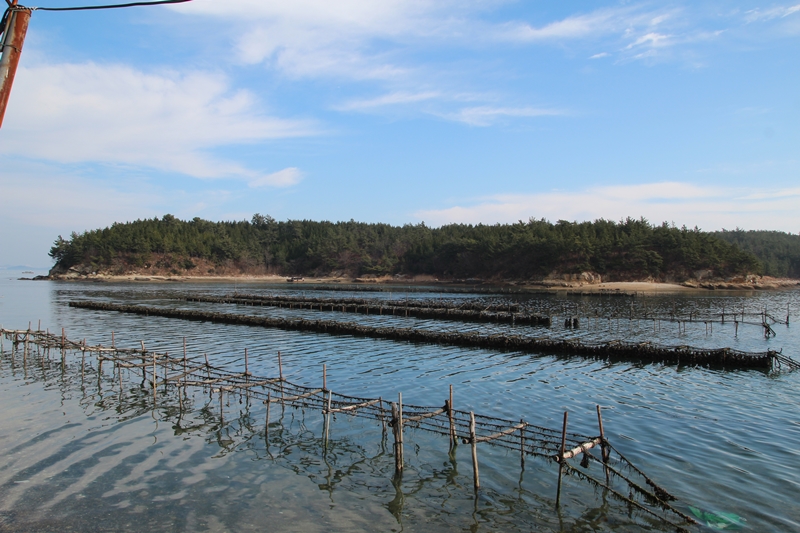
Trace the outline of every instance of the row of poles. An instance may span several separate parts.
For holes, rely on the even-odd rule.
[[[81,351],[81,374],[83,383],[85,355],[93,352],[98,354],[98,386],[103,375],[102,360],[110,360],[115,366],[112,381],[118,377],[122,394],[122,369],[142,369],[143,387],[147,383],[148,369],[152,367],[153,402],[157,404],[158,385],[173,385],[177,388],[180,405],[183,412],[183,396],[187,387],[195,386],[209,389],[212,399],[215,392],[219,393],[221,425],[223,423],[224,393],[247,397],[266,398],[265,436],[269,434],[271,404],[302,406],[321,404],[324,417],[324,445],[326,449],[330,433],[332,414],[346,412],[356,415],[358,410],[379,405],[379,416],[364,414],[360,415],[382,420],[385,433],[386,425],[392,426],[394,442],[395,478],[401,477],[404,469],[404,428],[409,424],[438,434],[449,434],[451,454],[459,441],[471,445],[474,489],[476,497],[481,486],[477,444],[486,442],[510,449],[516,448],[513,435],[518,432],[521,467],[525,468],[525,454],[544,457],[559,464],[555,507],[561,506],[563,472],[576,473],[636,508],[683,531],[683,527],[632,498],[634,490],[649,502],[658,502],[658,507],[679,517],[686,523],[694,523],[693,519],[667,502],[674,498],[656,485],[607,442],[604,431],[601,408],[597,405],[597,418],[600,435],[594,438],[570,434],[568,447],[567,421],[568,413],[564,413],[560,441],[556,442],[557,431],[531,425],[521,419],[519,423],[488,417],[481,424],[488,434],[478,436],[475,412],[456,411],[453,407],[453,388],[451,384],[448,398],[441,409],[413,406],[411,416],[405,414],[402,393],[398,393],[398,402],[391,402],[391,418],[386,421],[383,398],[369,400],[337,395],[344,407],[333,408],[332,393],[327,384],[327,364],[322,366],[322,388],[314,389],[289,383],[284,377],[281,355],[278,351],[279,378],[258,378],[249,371],[249,355],[245,348],[244,373],[234,373],[210,366],[206,355],[204,364],[198,364],[197,358],[188,358],[185,338],[182,359],[148,352],[141,340],[141,349],[121,349],[116,347],[115,336],[111,333],[112,347],[88,346],[85,339],[80,342],[69,341],[63,328],[60,336],[41,332],[41,321],[38,330],[6,330],[0,326],[0,351],[3,337],[11,337],[15,346],[23,342],[26,355],[29,343],[62,348],[62,369],[66,368],[65,353],[68,348]],[[579,471],[569,464],[570,459],[582,456],[581,467],[588,468],[590,460],[597,459],[588,450],[600,446],[605,482],[594,478],[585,470]],[[653,487],[653,493],[643,490],[642,485],[629,479],[609,460],[612,449],[619,457],[620,464],[643,477],[647,484]],[[627,482],[630,495],[623,494],[611,485],[610,475]],[[277,385],[281,397],[273,397],[269,387]],[[444,421],[433,417],[447,416],[450,429],[445,429]],[[469,424],[455,418],[457,414],[461,416],[469,415]],[[158,378],[159,366],[163,366],[164,380]],[[466,426],[467,430],[460,435],[457,428]],[[290,395],[284,395],[284,386],[288,389]],[[425,419],[432,419],[426,424],[419,424]],[[170,369],[179,373],[169,376]],[[530,435],[530,431],[542,437]]]
[[[453,385],[449,385],[449,396],[442,408],[413,416],[405,416],[402,392],[398,393],[397,402],[391,402],[391,418],[387,421],[383,414],[383,397],[336,409],[332,407],[332,393],[327,384],[327,365],[322,364],[322,388],[309,391],[303,394],[287,397],[283,393],[284,376],[281,351],[277,355],[279,377],[267,381],[280,383],[280,397],[273,398],[271,392],[267,392],[265,426],[268,434],[270,421],[270,404],[293,402],[322,393],[323,402],[324,430],[324,441],[326,446],[329,439],[331,427],[331,415],[379,405],[384,428],[388,425],[392,428],[395,474],[402,475],[405,463],[404,450],[404,430],[406,425],[442,415],[446,415],[449,425],[449,438],[451,451],[457,447],[459,440],[470,445],[473,475],[473,484],[476,494],[481,485],[478,452],[478,443],[487,443],[519,433],[520,466],[524,469],[526,450],[526,429],[529,425],[521,418],[519,423],[491,435],[478,436],[474,411],[469,412],[469,434],[459,437],[455,414]],[[114,372],[122,388],[122,369],[138,367],[142,373],[142,383],[146,384],[150,376],[154,405],[158,402],[158,385],[172,382],[183,388],[197,382],[189,379],[194,372],[211,369],[205,353],[205,364],[189,368],[186,339],[183,339],[183,356],[182,360],[170,359],[166,353],[161,358],[156,352],[152,352],[152,361],[148,361],[148,352],[143,341],[139,341],[141,349],[123,351],[132,354],[141,354],[142,363],[133,363],[104,355],[118,352],[115,340],[115,333],[111,332],[111,348],[89,347],[84,339],[76,344],[67,339],[66,330],[62,328],[59,343],[62,349],[62,365],[65,365],[66,346],[72,346],[82,352],[80,376],[84,377],[86,352],[98,352],[98,380],[102,373],[103,360],[112,359],[115,367]],[[597,405],[597,418],[600,435],[572,448],[567,449],[567,433],[568,411],[564,413],[559,452],[549,458],[559,464],[556,506],[561,504],[562,479],[566,462],[599,446],[607,481],[609,475],[607,467],[610,451],[604,432],[601,407]],[[244,379],[243,387],[226,387],[221,385],[211,391],[219,393],[220,417],[223,418],[224,392],[242,392],[238,388],[243,388],[245,395],[250,393],[249,354],[244,349],[244,372],[233,376]],[[10,334],[14,345],[24,344],[26,353],[28,344],[36,341],[34,333],[41,333],[41,321],[36,332],[29,327],[26,331],[7,330],[0,328],[0,341]],[[167,373],[169,363],[182,365],[182,372],[180,376],[170,378]],[[203,384],[221,383],[225,377],[198,382]],[[164,381],[159,380],[159,361],[164,367]],[[183,409],[183,394],[178,393],[178,397]]]

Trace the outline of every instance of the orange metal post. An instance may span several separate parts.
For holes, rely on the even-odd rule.
[[[11,90],[29,23],[31,13],[29,9],[16,6],[16,0],[11,8],[2,40],[2,56],[0,60],[0,128],[2,124]]]

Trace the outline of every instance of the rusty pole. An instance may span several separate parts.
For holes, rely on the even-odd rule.
[[[13,4],[9,9],[9,13],[2,39],[2,56],[0,60],[0,128],[2,124],[11,90],[29,23],[31,13],[30,9],[17,6],[17,0],[13,0]]]

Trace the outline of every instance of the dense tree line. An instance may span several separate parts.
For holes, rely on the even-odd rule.
[[[762,267],[755,256],[713,234],[694,229],[678,228],[667,224],[651,225],[647,220],[576,222],[535,220],[513,224],[479,225],[452,224],[433,229],[423,224],[398,226],[365,223],[294,220],[279,222],[270,217],[255,214],[251,221],[211,222],[197,218],[185,222],[170,215],[127,223],[117,223],[107,228],[72,234],[68,240],[59,236],[50,252],[60,270],[81,264],[99,271],[113,268],[130,270],[158,261],[178,272],[192,271],[198,258],[237,268],[244,272],[270,272],[279,274],[318,275],[337,273],[352,275],[430,274],[443,278],[488,278],[537,279],[552,273],[598,272],[607,279],[686,279],[699,270],[710,270],[717,277],[756,272]]]
[[[776,231],[746,231],[738,229],[731,231],[724,231],[714,234],[728,242],[734,244],[744,250],[752,253],[759,258],[762,264],[764,274],[776,277],[800,278],[800,235]]]

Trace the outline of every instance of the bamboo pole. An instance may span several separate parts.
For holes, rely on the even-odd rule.
[[[472,454],[473,474],[474,488],[476,492],[480,488],[479,471],[477,452],[477,442],[474,412],[470,411],[470,438]]]
[[[560,501],[562,482],[565,450],[566,446],[566,437],[568,416],[568,412],[566,410],[563,418],[563,424],[561,441],[559,459],[559,467],[557,491],[556,504],[556,508],[560,507]]]

